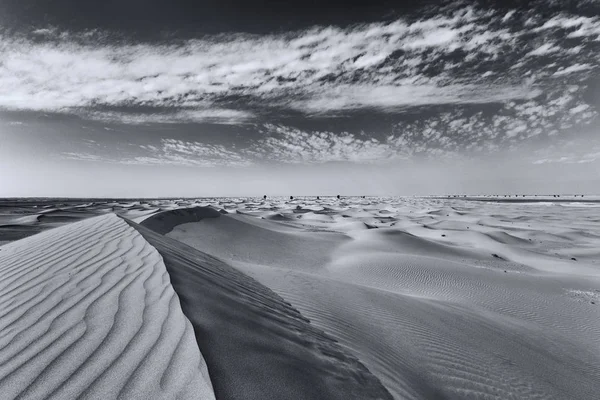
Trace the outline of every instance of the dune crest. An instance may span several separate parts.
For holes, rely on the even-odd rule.
[[[207,362],[217,399],[272,400],[301,400],[392,399],[391,395],[376,377],[354,356],[321,330],[315,327],[295,309],[270,289],[224,262],[174,239],[156,233],[145,227],[130,222],[161,254],[181,302],[183,310],[194,326],[199,347]],[[153,221],[144,221],[143,224],[155,225]]]
[[[4,399],[22,398],[31,399],[215,399],[205,362],[196,344],[192,326],[183,314],[161,257],[135,230],[114,214],[108,214],[53,229],[3,246],[0,252],[0,397]]]

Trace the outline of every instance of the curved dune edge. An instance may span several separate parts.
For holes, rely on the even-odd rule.
[[[3,246],[0,252],[0,395],[3,399],[23,398],[32,399],[215,399],[205,362],[195,342],[193,327],[183,314],[161,256],[141,235],[113,213],[47,231]]]
[[[177,241],[154,232],[147,228],[128,221],[162,256],[184,312],[194,326],[198,345],[207,363],[217,399],[280,400],[392,399],[391,395],[378,379],[361,362],[322,331],[314,327],[299,312],[268,288],[223,262]]]
[[[154,214],[148,217],[141,222],[141,225],[145,226],[153,231],[163,235],[171,231],[175,227],[181,224],[189,222],[197,222],[206,218],[216,218],[221,216],[220,212],[210,207],[195,207],[191,208],[187,208],[165,211]]]

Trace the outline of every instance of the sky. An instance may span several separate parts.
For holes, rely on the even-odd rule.
[[[335,1],[273,1],[0,0],[0,197],[38,196],[83,197],[163,197],[291,195],[373,195],[598,193],[600,175],[600,0],[565,1],[371,1],[358,3]]]

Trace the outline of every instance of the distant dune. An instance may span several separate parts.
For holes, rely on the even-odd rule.
[[[468,201],[481,201],[503,203],[540,203],[544,202],[561,203],[572,203],[576,202],[585,204],[586,203],[591,204],[596,203],[600,203],[600,196],[587,196],[585,197],[572,195],[554,196],[544,195],[546,196],[513,196],[509,197],[481,196],[465,196],[461,198],[461,200]],[[448,198],[447,197],[438,197],[441,198]]]

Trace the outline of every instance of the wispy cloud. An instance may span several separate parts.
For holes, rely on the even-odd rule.
[[[324,114],[336,111],[370,108],[392,111],[415,106],[449,104],[479,104],[505,102],[512,100],[531,99],[541,94],[541,90],[526,86],[487,87],[482,85],[451,85],[440,87],[433,85],[421,85],[409,84],[396,86],[356,85],[348,85],[342,84],[318,96],[314,95],[305,100],[291,101],[291,106],[297,110],[310,112],[312,114]]]
[[[409,153],[388,140],[381,141],[372,137],[365,135],[361,137],[347,132],[337,133],[322,131],[307,132],[293,127],[279,125],[265,124],[263,131],[264,137],[248,148],[243,150],[243,154],[261,159],[285,163],[305,163],[303,164],[334,162],[345,162],[364,163],[383,162],[406,158]]]
[[[596,119],[598,114],[594,109],[582,102],[580,91],[573,87],[571,90],[556,89],[548,91],[543,99],[535,98],[521,102],[511,101],[504,104],[492,112],[476,111],[461,109],[438,113],[415,120],[402,121],[395,124],[393,132],[400,137],[405,146],[419,152],[429,153],[433,151],[442,152],[493,152],[498,150],[516,148],[524,141],[542,137],[548,138],[575,126],[586,126]]]
[[[567,75],[570,74],[583,71],[589,70],[594,68],[592,65],[588,64],[576,64],[563,68],[561,68],[554,73],[555,76]]]
[[[179,165],[203,167],[214,167],[218,166],[241,167],[252,165],[252,161],[248,159],[238,152],[219,144],[200,143],[196,141],[192,142],[174,139],[162,139],[160,146],[142,145],[141,148],[146,151],[147,155],[138,156],[134,158],[120,161],[127,164],[158,165]]]
[[[99,162],[106,161],[106,159],[100,155],[87,152],[62,152],[62,158],[69,160],[86,161],[90,161]]]
[[[528,53],[529,56],[541,56],[550,54],[561,50],[561,48],[552,43],[548,42],[543,44],[539,47],[535,49]]]
[[[205,109],[165,111],[154,113],[137,113],[125,112],[103,111],[96,111],[88,112],[83,115],[90,119],[107,122],[115,122],[134,125],[149,124],[199,123],[242,124],[249,121],[254,118],[254,114],[248,111],[234,110],[232,109],[210,108],[207,104]]]
[[[538,165],[543,164],[555,163],[576,164],[582,164],[591,163],[600,160],[600,152],[593,153],[589,153],[578,155],[573,155],[563,156],[555,158],[551,158],[539,159],[532,162],[532,164]]]
[[[600,161],[600,137],[597,136],[593,130],[588,133],[588,136],[572,135],[569,137],[559,137],[554,141],[541,146],[535,149],[530,155],[529,160],[533,165],[556,164],[586,164]]]
[[[243,167],[268,164],[316,164],[333,163],[376,164],[396,163],[416,158],[423,159],[449,159],[458,160],[474,156],[481,156],[519,149],[543,136],[550,137],[571,124],[571,119],[586,120],[595,114],[586,107],[577,106],[571,109],[573,116],[555,115],[555,109],[542,107],[533,101],[519,104],[512,102],[494,114],[476,113],[467,110],[441,113],[407,122],[399,122],[387,133],[362,132],[358,133],[305,130],[292,126],[266,123],[258,127],[260,136],[245,141],[243,145],[215,143],[164,138],[159,143],[131,146],[126,152],[85,139],[83,145],[92,151],[68,152],[62,154],[63,159],[135,165],[168,165],[198,167]],[[529,162],[535,164],[560,163],[588,163],[600,159],[600,143],[586,141],[582,139],[566,141],[565,137],[558,136],[554,144],[545,143],[532,154]],[[568,94],[553,101],[564,109],[577,102]]]
[[[0,108],[11,110],[37,110],[79,113],[87,117],[131,123],[154,122],[169,123],[182,121],[228,123],[246,122],[254,116],[248,106],[249,102],[262,107],[287,107],[309,114],[371,108],[393,111],[403,107],[436,104],[459,104],[505,102],[530,98],[540,94],[560,79],[569,78],[572,84],[586,79],[597,70],[598,54],[594,43],[600,35],[600,19],[560,14],[548,20],[518,18],[518,14],[464,7],[444,16],[438,15],[411,22],[405,20],[358,25],[347,28],[319,27],[306,31],[261,36],[238,34],[213,36],[176,43],[156,44],[122,43],[95,31],[80,38],[53,28],[34,30],[37,40],[0,33]],[[171,113],[139,114],[102,112],[100,106],[116,107],[144,106],[171,109]],[[572,39],[579,39],[578,52],[572,52]],[[567,56],[570,66],[562,65]],[[540,39],[532,42],[532,33]]]
[[[600,40],[600,17],[588,17],[561,13],[544,22],[543,24],[537,27],[533,28],[533,32],[544,32],[560,30],[568,30],[567,37],[574,38],[585,36],[591,37],[593,39]]]
[[[138,151],[119,157],[109,153],[103,154],[84,152],[62,152],[62,158],[72,160],[101,162],[108,163],[134,165],[166,165],[200,167],[243,167],[252,165],[252,161],[238,152],[228,149],[224,145],[185,141],[176,139],[162,139],[159,145],[141,145]]]

